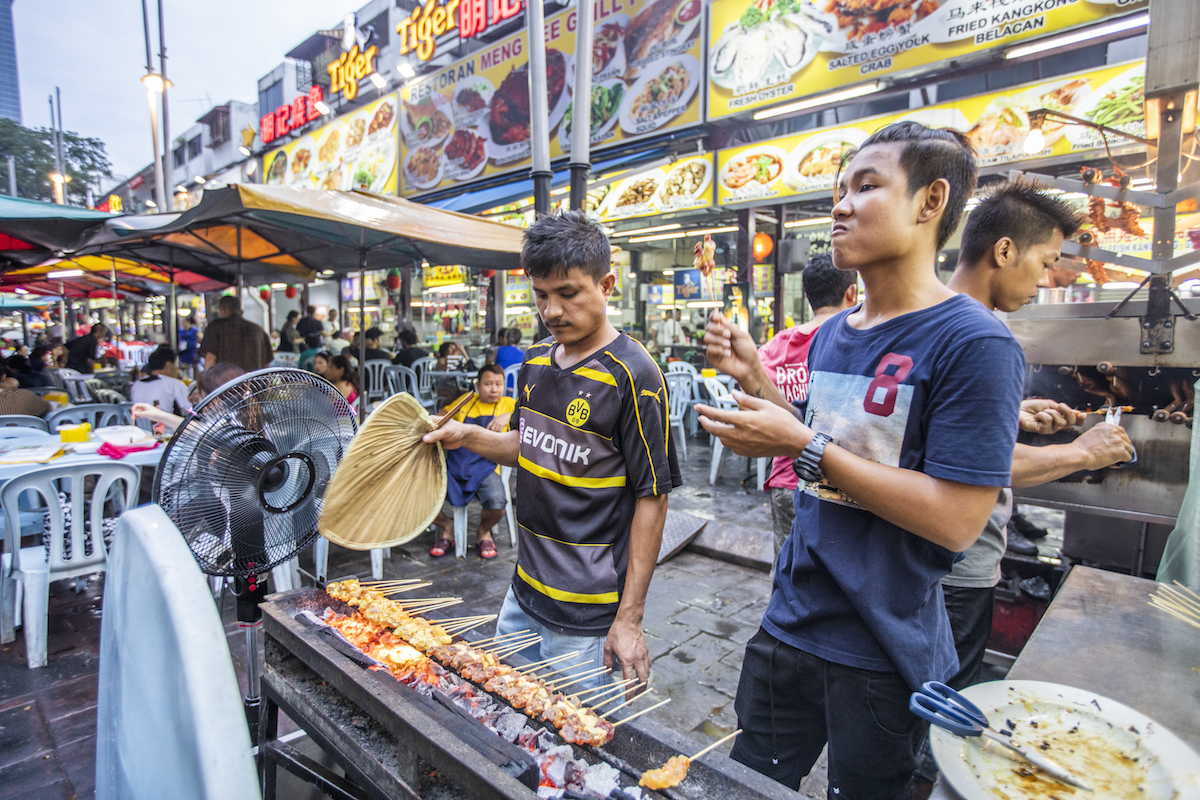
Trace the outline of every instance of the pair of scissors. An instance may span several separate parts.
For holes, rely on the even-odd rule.
[[[920,690],[911,695],[909,707],[913,713],[929,722],[950,732],[963,737],[981,736],[996,742],[1031,763],[1039,769],[1064,784],[1090,792],[1091,788],[1058,764],[1036,751],[1024,747],[1009,736],[991,729],[986,715],[961,694],[943,683],[931,681],[925,683]]]
[[[1105,422],[1116,426],[1120,426],[1122,415],[1122,406],[1110,405],[1105,410]],[[1128,462],[1121,462],[1114,466],[1118,467],[1137,462],[1137,457],[1136,448],[1134,448],[1133,456]]]

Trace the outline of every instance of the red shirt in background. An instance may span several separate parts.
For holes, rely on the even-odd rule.
[[[807,400],[809,381],[807,357],[810,344],[817,330],[803,333],[797,325],[778,334],[759,350],[759,357],[772,381],[790,404]],[[792,467],[792,458],[775,457],[765,487],[773,488],[796,489],[798,480]]]

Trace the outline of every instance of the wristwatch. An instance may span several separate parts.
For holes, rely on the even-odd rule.
[[[793,462],[793,469],[798,478],[807,482],[822,482],[825,476],[819,465],[827,445],[833,438],[823,433],[816,433],[812,439],[804,449],[799,457],[795,458]]]

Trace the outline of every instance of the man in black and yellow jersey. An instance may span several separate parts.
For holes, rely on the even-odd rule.
[[[536,661],[578,650],[581,657],[621,670],[625,678],[649,679],[650,659],[641,624],[646,596],[659,551],[669,491],[682,483],[670,437],[665,382],[661,371],[640,344],[609,324],[605,308],[616,280],[610,269],[610,246],[601,228],[578,211],[541,217],[525,234],[523,266],[532,283],[538,311],[553,336],[528,348],[519,376],[517,405],[506,433],[452,422],[425,438],[451,448],[466,447],[498,463],[519,466],[515,502],[520,539],[517,569],[496,626],[498,635],[528,629],[540,633],[543,641],[522,653]],[[609,675],[575,684],[584,688],[612,680]]]

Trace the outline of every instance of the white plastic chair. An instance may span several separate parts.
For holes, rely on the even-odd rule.
[[[412,369],[399,365],[391,365],[384,370],[385,384],[388,397],[400,393],[407,393],[417,397],[419,384],[415,373]]]
[[[681,361],[673,361],[668,363],[667,370],[668,373],[687,373],[693,376],[698,376],[698,371],[695,366],[687,362]]]
[[[0,559],[0,640],[7,644],[15,639],[17,588],[19,583],[24,596],[23,621],[28,667],[46,667],[49,588],[51,581],[91,574],[105,570],[107,552],[103,537],[104,506],[115,482],[124,481],[124,496],[118,493],[114,500],[122,512],[136,505],[141,475],[141,468],[109,460],[68,466],[37,469],[8,481],[0,491],[0,500],[5,520],[6,551]],[[19,496],[27,491],[40,495],[49,517],[49,555],[44,545],[20,548]],[[96,476],[90,502],[85,506],[85,478]],[[59,492],[66,494],[70,510],[70,526],[68,530]]]
[[[424,357],[415,360],[412,364],[412,369],[418,378],[418,391],[416,398],[424,407],[432,412],[436,407],[436,394],[433,384],[433,377],[429,374],[436,368],[436,359],[432,357]]]
[[[243,704],[220,616],[213,603],[206,601],[206,583],[179,530],[157,505],[124,513],[117,525],[104,592],[100,647],[95,780],[97,800],[157,800],[167,795],[174,800],[259,800],[260,795]]]
[[[132,423],[130,409],[116,404],[92,403],[54,411],[46,417],[46,423],[49,430],[54,433],[61,424],[79,424],[85,422],[91,424],[93,430],[103,426],[118,425],[128,425]]]
[[[368,359],[362,369],[364,385],[370,388],[366,391],[368,403],[382,400],[387,397],[384,374],[385,369],[393,365],[390,361],[383,359]]]
[[[737,409],[737,405],[728,388],[716,378],[701,378],[710,397],[709,404],[718,409]],[[715,484],[715,480],[719,477],[724,446],[718,437],[712,436],[713,441],[712,462],[710,470],[710,485]]]
[[[72,403],[77,404],[93,402],[93,398],[87,384],[88,376],[84,375],[76,370],[64,367],[58,370],[58,375],[64,383],[64,387]]]
[[[0,431],[15,430],[33,430],[45,432],[49,430],[45,419],[29,415],[0,415]]]
[[[690,409],[692,390],[693,377],[681,371],[668,373],[665,377],[668,391],[668,405],[670,420],[670,428],[678,430],[678,441],[683,460],[687,461],[687,438],[685,428],[685,419]]]
[[[518,389],[517,383],[519,374],[522,364],[518,363],[510,366],[504,369],[505,395],[516,398]]]

